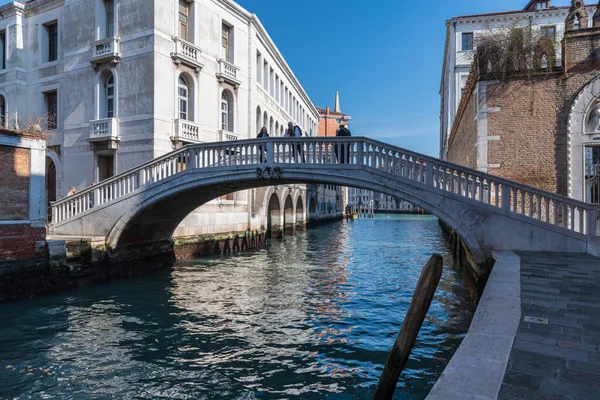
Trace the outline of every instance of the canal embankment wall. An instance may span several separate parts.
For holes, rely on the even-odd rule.
[[[89,285],[143,274],[170,267],[178,260],[187,260],[213,256],[227,256],[241,252],[259,250],[266,247],[268,238],[280,239],[307,229],[311,229],[341,220],[341,215],[312,221],[272,237],[267,237],[267,233],[263,231],[233,233],[219,236],[207,235],[183,238],[172,241],[166,241],[129,245],[115,250],[107,246],[103,237],[77,238],[61,238],[64,240],[48,240],[40,243],[39,256],[25,259],[0,261],[0,303],[24,299],[71,290]]]
[[[520,276],[521,258],[512,252],[494,252],[495,263],[478,305],[476,312],[466,336],[429,394],[426,400],[473,399],[497,399],[500,391],[521,318],[521,280]]]

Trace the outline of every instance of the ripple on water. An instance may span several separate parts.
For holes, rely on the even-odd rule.
[[[173,269],[128,280],[99,285],[63,295],[46,297],[2,306],[3,323],[0,327],[0,398],[97,399],[215,399],[268,399],[272,398],[327,399],[370,398],[406,312],[423,265],[434,251],[444,255],[446,265],[442,280],[396,394],[397,399],[424,399],[467,330],[474,308],[466,290],[460,268],[453,266],[436,219],[425,217],[401,217],[339,223],[270,243],[266,250],[227,258],[217,258],[177,263]]]

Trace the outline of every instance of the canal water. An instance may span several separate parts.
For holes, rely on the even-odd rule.
[[[179,263],[169,270],[86,288],[74,292],[0,305],[0,399],[370,399],[406,312],[423,265],[434,251],[445,255],[444,276],[396,393],[396,399],[424,399],[466,333],[475,309],[460,268],[453,264],[436,218],[425,216],[381,216],[375,219],[336,223],[270,243],[266,250],[224,258],[215,258]]]

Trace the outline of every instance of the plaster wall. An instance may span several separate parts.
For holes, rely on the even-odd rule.
[[[221,96],[227,90],[232,98],[233,125],[230,129],[239,139],[254,138],[264,119],[276,121],[280,127],[290,121],[300,126],[306,134],[315,134],[319,114],[257,17],[229,0],[197,0],[191,3],[190,43],[200,50],[199,62],[204,66],[197,71],[183,64],[176,64],[172,57],[175,47],[174,37],[178,36],[178,1],[115,0],[115,34],[118,38],[120,58],[116,63],[101,62],[95,66],[90,61],[92,42],[106,37],[103,0],[38,0],[27,4],[11,3],[0,7],[4,17],[0,22],[0,29],[7,32],[7,67],[0,70],[0,95],[5,97],[9,124],[24,123],[46,113],[44,92],[56,91],[58,98],[58,127],[52,131],[49,141],[57,167],[57,197],[62,198],[72,185],[79,191],[97,180],[99,155],[114,154],[114,175],[173,150],[176,122],[178,115],[177,82],[181,73],[189,78],[193,95],[190,121],[199,127],[199,142],[221,141]],[[118,127],[118,149],[103,152],[93,151],[90,142],[91,121],[102,118],[104,82],[111,72],[115,78],[115,116]],[[233,216],[222,215],[218,218],[225,231],[234,226],[260,224],[260,218],[251,216],[259,209],[252,201],[257,195],[245,191],[234,194],[232,203],[215,200],[210,207],[198,212],[213,214],[217,205],[219,212]],[[221,27],[223,23],[230,25],[232,49],[230,62],[237,68],[235,84],[217,79],[221,54]],[[278,78],[279,88],[287,88],[291,98],[296,100],[295,107],[278,90],[271,93],[263,77],[263,64],[257,64],[258,54]],[[46,24],[56,20],[58,27],[58,59],[48,63],[48,41]],[[182,230],[191,229],[191,225],[214,217],[196,215],[183,223]],[[257,119],[259,108],[262,117]]]

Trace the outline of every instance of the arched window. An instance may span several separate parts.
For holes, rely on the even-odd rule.
[[[114,118],[115,114],[115,93],[114,80],[114,76],[111,74],[106,80],[104,85],[105,93],[105,107],[106,113],[105,118]]]
[[[268,116],[266,111],[265,110],[263,117],[263,125],[261,125],[268,128]],[[270,131],[269,133],[271,133]]]
[[[179,119],[186,120],[190,119],[189,106],[189,99],[190,91],[187,83],[185,79],[180,75],[178,82],[178,103]]]
[[[279,131],[279,123],[277,120],[275,124],[275,129],[272,133],[272,136],[277,136],[277,134]]]
[[[227,91],[223,91],[221,99],[221,129],[227,131],[234,132],[234,120],[233,122],[234,110],[233,103],[231,94]]]
[[[114,16],[115,16],[114,9],[114,0],[106,0],[104,1],[106,16],[106,36],[107,38],[112,37],[115,35],[114,24],[115,19]]]
[[[261,123],[262,112],[261,111],[260,106],[257,106],[256,115],[256,131],[257,133],[260,132],[261,128],[262,128]]]
[[[270,119],[269,128],[269,132],[272,133],[274,132],[274,121],[272,116]]]

